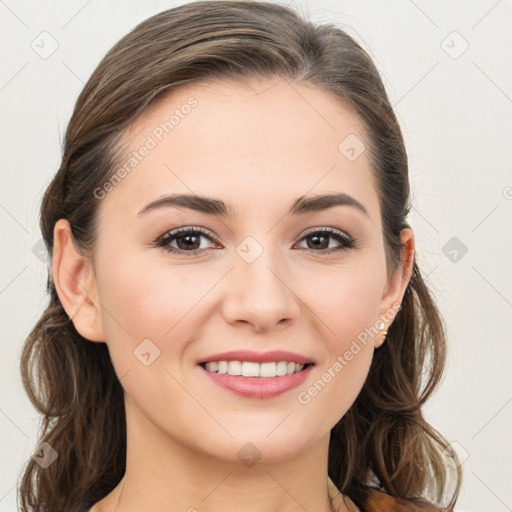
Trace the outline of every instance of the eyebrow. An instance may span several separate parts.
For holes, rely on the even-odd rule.
[[[162,197],[146,205],[136,215],[141,216],[158,209],[173,207],[186,208],[208,214],[222,217],[237,216],[236,210],[221,200],[207,197],[190,194],[170,194]],[[294,201],[287,214],[298,215],[321,211],[337,206],[348,206],[353,207],[369,217],[368,212],[364,205],[353,197],[345,193],[333,193],[335,194],[318,195],[310,197],[301,197]]]

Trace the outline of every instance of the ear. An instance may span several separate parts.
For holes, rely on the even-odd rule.
[[[394,274],[390,276],[383,292],[381,303],[381,307],[379,315],[379,319],[385,323],[384,330],[388,330],[398,311],[411,277],[414,263],[415,245],[415,241],[414,234],[411,227],[403,228],[400,234],[400,238],[402,246],[402,255],[403,263],[398,266]],[[386,335],[377,334],[374,339],[374,345],[376,349],[384,343]]]
[[[78,253],[73,243],[73,235],[68,221],[60,218],[54,225],[54,241],[52,263],[52,271],[56,290],[62,305],[78,332],[85,338],[91,341],[104,342],[105,338],[101,314],[101,307],[98,299],[95,275],[90,261]]]

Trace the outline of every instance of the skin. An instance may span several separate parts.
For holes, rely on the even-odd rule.
[[[68,222],[61,218],[54,227],[53,273],[59,297],[79,333],[90,341],[107,343],[118,376],[125,391],[128,442],[126,477],[112,492],[93,507],[93,512],[178,511],[296,512],[306,510],[331,511],[327,493],[328,434],[356,398],[366,378],[373,354],[384,340],[377,335],[305,405],[296,396],[313,385],[351,345],[360,333],[383,318],[389,328],[392,305],[400,303],[411,275],[415,236],[409,227],[401,232],[405,262],[392,276],[386,273],[380,209],[367,151],[351,162],[337,148],[349,133],[367,141],[361,122],[342,102],[323,90],[275,79],[240,85],[224,82],[183,86],[145,112],[125,135],[128,153],[140,147],[154,128],[193,95],[199,103],[100,203],[99,231],[93,258],[81,257],[72,246]],[[209,382],[196,363],[203,356],[240,348],[261,351],[284,349],[307,355],[316,362],[306,383],[275,398],[260,399],[240,397]],[[169,193],[191,193],[221,199],[237,210],[237,216],[222,218],[183,208],[166,208],[139,217],[137,213],[150,202]],[[221,244],[203,237],[196,240],[201,254],[174,254],[150,244],[167,231],[196,225],[211,231]],[[368,216],[348,205],[302,215],[287,215],[288,208],[298,197],[335,192],[346,192],[366,206]],[[304,232],[327,227],[342,231],[360,242],[357,248],[327,253],[341,243],[330,236],[319,249]],[[147,367],[133,354],[136,347],[147,337],[160,349],[160,355]],[[250,235],[264,251],[250,264],[235,250]],[[250,441],[262,455],[257,464],[247,467],[236,453]],[[183,238],[171,242],[173,247],[187,250]]]

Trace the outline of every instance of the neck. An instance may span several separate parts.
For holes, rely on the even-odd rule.
[[[125,475],[114,491],[98,505],[101,512],[139,512],[146,509],[155,512],[173,512],[177,510],[196,512],[207,508],[209,512],[224,512],[228,510],[243,510],[247,512],[303,512],[310,509],[320,512],[347,511],[342,498],[335,487],[330,489],[327,471],[329,434],[292,457],[286,456],[282,460],[266,457],[267,453],[275,453],[269,443],[258,454],[259,460],[251,465],[243,464],[245,460],[238,453],[243,446],[247,452],[256,453],[256,449],[244,441],[238,443],[230,441],[234,450],[223,458],[205,453],[209,446],[202,451],[186,444],[187,439],[174,439],[154,426],[141,414],[136,414],[132,412],[127,415],[127,454]]]

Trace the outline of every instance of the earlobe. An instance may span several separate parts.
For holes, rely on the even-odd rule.
[[[91,263],[82,256],[76,249],[73,243],[71,229],[68,221],[60,218],[54,225],[54,241],[52,263],[52,271],[56,290],[62,305],[78,332],[85,338],[91,341],[105,341],[99,301],[97,296],[96,281]]]
[[[375,348],[380,347],[384,342],[389,328],[399,310],[413,271],[415,252],[415,241],[414,234],[411,227],[403,228],[400,234],[400,238],[402,246],[402,264],[398,266],[396,270],[387,283],[381,302],[381,311],[380,311],[377,324],[379,331],[374,339],[374,344]]]

